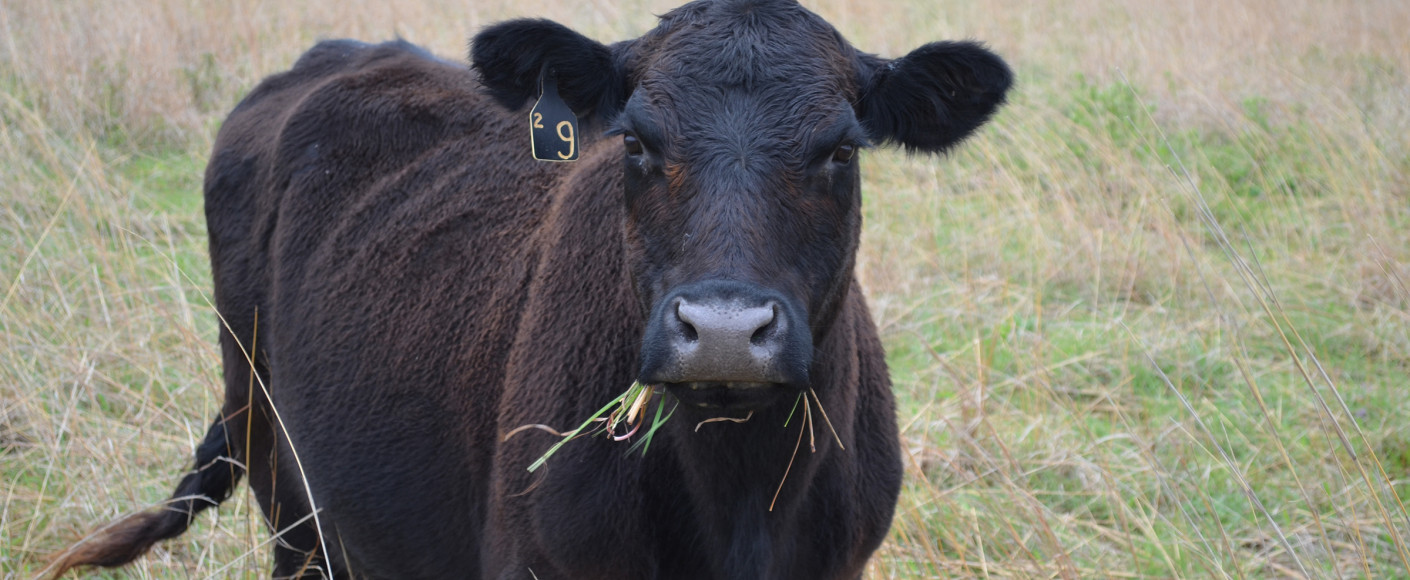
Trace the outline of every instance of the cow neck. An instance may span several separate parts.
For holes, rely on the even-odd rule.
[[[671,441],[671,455],[684,473],[688,495],[701,522],[703,534],[719,553],[728,554],[719,571],[724,578],[786,577],[791,544],[786,539],[796,533],[797,511],[804,505],[819,470],[836,461],[848,461],[852,446],[852,427],[855,422],[858,367],[854,350],[850,346],[855,340],[851,316],[843,307],[829,331],[820,339],[811,371],[811,384],[827,414],[825,420],[816,401],[812,401],[811,449],[803,401],[792,396],[760,411],[745,423],[715,422],[701,425],[701,421],[722,415],[709,410],[681,407],[665,428]],[[838,449],[838,438],[849,449]]]

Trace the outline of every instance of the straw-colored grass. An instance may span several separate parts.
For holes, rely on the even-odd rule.
[[[1399,0],[1251,0],[1244,2],[1079,1],[1070,3],[817,0],[806,2],[862,48],[892,56],[939,38],[981,38],[1010,60],[1020,79],[1010,106],[966,146],[942,160],[876,150],[865,155],[866,227],[859,271],[885,339],[899,397],[908,475],[890,539],[875,557],[868,578],[1405,577],[1410,574],[1410,483],[1410,132],[1410,4]],[[261,77],[286,67],[318,37],[407,38],[449,57],[462,56],[467,36],[489,22],[512,16],[547,15],[605,41],[640,33],[671,3],[408,0],[396,3],[157,0],[0,1],[0,528],[0,576],[29,579],[42,571],[45,556],[103,522],[165,499],[218,406],[221,390],[199,188],[204,159],[223,114]],[[118,577],[259,577],[268,573],[268,537],[244,491]]]

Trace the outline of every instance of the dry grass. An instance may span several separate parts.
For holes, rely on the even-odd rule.
[[[891,536],[868,577],[1406,577],[1410,520],[1402,504],[1410,469],[1407,386],[1410,363],[1410,39],[1410,4],[1396,0],[1256,0],[1234,3],[1117,0],[1068,3],[819,0],[807,3],[865,49],[895,56],[934,38],[984,39],[1016,66],[1021,83],[1010,107],[968,146],[943,161],[875,151],[867,157],[867,222],[860,270],[891,353],[910,470]],[[197,2],[193,0],[8,0],[0,4],[0,515],[0,569],[6,578],[34,576],[50,553],[98,523],[164,499],[218,405],[220,390],[198,179],[217,122],[260,77],[284,68],[317,37],[405,38],[456,57],[475,28],[504,17],[545,14],[607,41],[643,31],[671,3],[655,2]],[[126,573],[146,577],[259,577],[267,568],[266,537],[244,493]]]

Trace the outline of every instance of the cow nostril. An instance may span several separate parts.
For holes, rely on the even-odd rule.
[[[776,326],[774,321],[770,321],[770,322],[761,327],[753,333],[750,339],[751,344],[758,346],[762,346],[772,333],[772,329]]]
[[[675,317],[680,325],[680,332],[682,337],[689,342],[696,342],[699,338],[698,331],[695,326],[694,321],[681,311],[682,302],[677,300]]]
[[[774,330],[778,327],[779,317],[779,306],[775,303],[770,303],[768,307],[770,310],[769,318],[753,332],[750,338],[750,343],[756,346],[761,346],[776,334]]]

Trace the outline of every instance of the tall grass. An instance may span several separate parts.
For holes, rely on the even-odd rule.
[[[939,160],[876,150],[865,157],[866,221],[859,271],[886,342],[898,394],[908,477],[891,536],[869,569],[869,578],[1000,577],[1410,577],[1410,517],[1402,503],[1410,488],[1410,250],[1410,4],[1394,0],[1253,0],[1237,3],[1118,0],[1063,3],[815,0],[807,3],[864,49],[895,56],[931,39],[972,37],[986,41],[1016,67],[1020,83],[1009,107],[961,150]],[[506,17],[547,15],[605,41],[638,34],[672,3],[662,2],[202,2],[191,0],[0,1],[0,505],[0,574],[25,579],[42,571],[45,556],[107,519],[164,500],[218,406],[221,390],[199,188],[204,158],[221,117],[259,78],[286,67],[318,37],[407,38],[454,58],[477,27]],[[164,544],[127,573],[145,577],[258,577],[266,573],[268,536],[243,492],[178,540]]]

